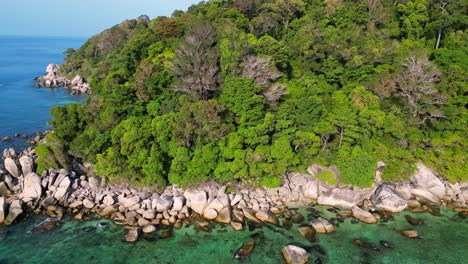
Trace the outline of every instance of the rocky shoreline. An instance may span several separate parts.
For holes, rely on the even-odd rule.
[[[35,87],[56,88],[60,87],[64,87],[70,89],[71,94],[90,94],[91,92],[89,84],[82,76],[76,75],[71,81],[64,76],[60,76],[58,72],[59,65],[53,64],[49,64],[46,68],[46,73],[44,76],[36,77],[35,80],[36,82]]]
[[[417,172],[412,176],[410,182],[390,183],[380,183],[377,178],[374,188],[362,189],[345,186],[330,186],[316,180],[314,176],[321,172],[324,168],[318,165],[310,166],[307,173],[294,172],[284,176],[282,186],[274,189],[225,186],[213,182],[204,184],[196,188],[185,190],[176,186],[169,186],[162,191],[149,187],[139,188],[126,183],[111,185],[105,179],[93,175],[92,166],[76,164],[73,171],[49,169],[38,176],[35,171],[36,156],[33,149],[29,148],[18,155],[13,149],[3,151],[5,169],[0,169],[0,224],[10,225],[31,213],[44,213],[55,219],[60,219],[66,214],[72,214],[76,220],[86,219],[86,215],[97,214],[123,225],[128,231],[125,241],[136,242],[142,233],[152,233],[165,226],[179,228],[183,225],[194,225],[203,230],[208,230],[212,221],[231,226],[235,230],[244,230],[246,223],[279,225],[287,228],[293,223],[304,223],[298,230],[306,239],[313,240],[316,233],[330,233],[335,231],[334,225],[336,220],[352,217],[359,221],[371,224],[387,219],[393,213],[409,210],[416,212],[428,212],[435,215],[439,214],[440,205],[448,206],[466,218],[468,211],[468,183],[451,184],[442,180],[423,164],[419,162]],[[307,207],[316,203],[335,207],[336,219],[326,219],[318,215],[309,223],[305,223],[304,217],[298,213],[292,213],[288,208]],[[307,251],[297,246],[288,245],[281,251],[287,263],[305,263],[309,257]],[[412,238],[419,236],[416,230],[401,230],[402,235]],[[57,225],[52,221],[40,228],[48,230],[53,228]],[[364,247],[369,247],[368,242],[359,240],[355,244]],[[407,218],[408,222],[417,225],[419,220]],[[252,251],[246,246],[239,254]]]

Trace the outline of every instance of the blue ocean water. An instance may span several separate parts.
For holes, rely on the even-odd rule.
[[[83,96],[72,95],[64,88],[51,89],[45,88],[34,88],[34,78],[44,74],[46,66],[50,63],[59,64],[63,62],[63,52],[68,48],[79,48],[86,40],[81,38],[37,37],[11,36],[0,36],[0,138],[7,136],[12,137],[11,141],[0,141],[0,150],[13,146],[18,152],[28,146],[26,139],[13,137],[15,133],[32,135],[38,131],[44,131],[50,127],[46,124],[51,118],[49,111],[52,106],[78,102],[83,103],[87,97]]]

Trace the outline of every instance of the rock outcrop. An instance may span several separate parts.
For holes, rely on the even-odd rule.
[[[385,211],[394,213],[403,211],[408,205],[408,202],[395,190],[395,186],[392,184],[384,183],[378,187],[374,193],[371,198],[371,202],[377,207]]]
[[[59,76],[59,66],[55,64],[49,64],[46,68],[46,75],[35,78],[36,82],[35,87],[56,88],[61,87],[69,88],[72,94],[90,94],[91,92],[89,85],[83,77],[77,74],[71,81],[64,76]]]
[[[422,197],[435,203],[439,203],[442,198],[446,195],[446,190],[445,186],[442,182],[430,169],[420,162],[417,165],[418,170],[411,178],[411,182],[413,185],[413,189],[412,187],[411,191],[413,195]]]
[[[332,189],[320,193],[318,197],[318,204],[333,206],[345,208],[350,208],[356,205],[362,201],[364,195],[362,191],[354,189],[346,188],[341,189],[339,188],[332,188]]]

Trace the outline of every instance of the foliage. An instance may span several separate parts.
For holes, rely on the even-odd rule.
[[[47,143],[37,146],[40,168],[67,167],[68,153],[95,164],[97,172],[116,181],[125,180],[146,185],[153,184],[161,187],[169,183],[185,186],[212,180],[273,187],[281,184],[281,176],[290,171],[303,169],[312,162],[320,162],[338,168],[341,183],[367,187],[372,184],[377,162],[382,161],[388,165],[382,169],[382,180],[406,180],[415,170],[414,164],[420,160],[453,182],[468,179],[466,156],[467,142],[468,41],[466,0],[441,1],[413,0],[394,2],[378,0],[355,1],[293,0],[240,0],[235,1],[207,1],[190,7],[187,12],[177,11],[170,17],[157,17],[149,23],[142,20],[127,20],[93,37],[77,50],[68,49],[60,71],[69,76],[80,74],[90,81],[93,93],[85,105],[70,105],[53,108],[51,124],[55,132],[47,137]],[[332,184],[337,183],[329,170],[316,177]]]

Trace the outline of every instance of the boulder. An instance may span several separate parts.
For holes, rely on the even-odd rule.
[[[8,212],[7,209],[7,205],[6,198],[0,196],[0,224],[2,224],[4,222],[5,218],[6,217]]]
[[[287,264],[303,264],[307,263],[310,255],[306,250],[300,247],[292,245],[288,245],[281,250],[283,256]]]
[[[130,208],[139,203],[140,201],[140,197],[138,196],[130,196],[132,197],[128,197],[123,200],[123,206],[126,208]]]
[[[418,171],[411,177],[411,181],[414,187],[410,190],[414,195],[422,197],[436,203],[439,203],[441,198],[443,198],[446,194],[446,190],[445,186],[441,180],[433,173],[431,169],[430,169],[420,162],[417,165]]]
[[[0,182],[0,197],[8,197],[11,193],[11,192],[8,187],[6,183],[4,182]]]
[[[403,211],[408,205],[408,203],[399,193],[395,188],[394,184],[382,184],[377,188],[375,192],[372,196],[371,201],[375,206],[385,211],[394,213]]]
[[[11,158],[7,158],[6,160],[5,158],[4,164],[7,171],[14,177],[18,177],[21,175],[21,171],[18,167],[15,161]]]
[[[134,243],[134,242],[138,241],[140,235],[141,229],[138,227],[130,227],[128,230],[127,237],[126,235],[125,241]]]
[[[257,223],[261,223],[261,222],[256,216],[255,217],[256,213],[254,210],[247,208],[243,208],[242,211],[245,218],[249,220]]]
[[[109,194],[105,196],[104,195],[103,204],[107,206],[111,206],[114,205],[115,201],[112,195]]]
[[[231,225],[234,230],[238,231],[242,231],[243,229],[243,224],[240,222],[235,221],[231,221],[230,225]]]
[[[22,195],[23,199],[39,199],[42,195],[42,190],[41,179],[36,173],[32,172],[28,174],[27,174],[25,178],[24,179],[24,185]]]
[[[103,217],[107,217],[111,215],[116,212],[117,212],[117,209],[113,206],[107,206],[98,214]]]
[[[167,197],[158,199],[157,198],[157,202],[158,200],[156,210],[158,212],[162,212],[169,211],[171,208],[173,204],[173,198],[170,196]]]
[[[352,209],[353,217],[365,223],[372,224],[377,222],[377,219],[370,213],[356,206],[355,205]]]
[[[264,222],[270,223],[276,225],[278,225],[278,220],[275,215],[268,211],[262,210],[260,210],[255,213],[255,217],[260,220]]]
[[[310,226],[303,226],[298,228],[298,232],[308,240],[308,241],[313,242],[315,240],[316,230]]]
[[[71,80],[71,85],[74,86],[80,85],[83,84],[84,81],[82,77],[83,76],[77,75]]]
[[[311,226],[319,233],[331,233],[335,231],[335,229],[331,223],[328,220],[321,217],[319,217],[311,222]]]
[[[333,206],[345,208],[351,208],[361,202],[363,198],[363,194],[361,191],[347,188],[339,189],[341,188],[333,188],[329,190],[321,193],[320,193],[318,197],[318,204]]]
[[[89,187],[93,190],[98,190],[100,187],[100,180],[98,178],[94,177],[89,177],[88,181],[89,183]]]
[[[217,218],[216,216],[216,221],[222,223],[228,224],[230,223],[232,219],[231,214],[231,208],[229,207],[225,207],[219,211]]]
[[[22,206],[22,202],[19,200],[14,200],[11,204],[8,211],[9,211],[7,216],[4,221],[4,224],[7,225],[11,225],[17,218],[17,217],[23,213]]]
[[[67,193],[71,183],[71,181],[69,177],[62,174],[61,173],[55,182],[54,185],[56,185],[59,179],[60,178],[61,178],[60,183],[59,181],[58,186],[53,196],[56,200],[60,201]],[[62,176],[64,177],[59,177]]]
[[[236,193],[232,199],[231,198],[231,202],[230,205],[233,206],[237,205],[243,198],[242,194],[238,193]]]
[[[90,201],[89,199],[85,198],[83,201],[83,206],[88,209],[92,209],[95,205],[94,202]]]
[[[146,210],[143,214],[143,217],[146,219],[151,220],[156,218],[156,214],[154,209],[150,209]]]
[[[176,211],[180,211],[184,205],[185,201],[185,198],[182,196],[175,196],[173,199],[173,201],[172,210]]]
[[[235,259],[243,260],[247,258],[252,252],[255,246],[255,242],[246,242],[237,250],[235,251],[234,256]]]
[[[218,215],[217,211],[216,210],[212,208],[209,208],[204,210],[203,217],[209,220],[211,220],[215,219]]]
[[[315,200],[318,198],[319,194],[319,185],[318,181],[313,180],[308,182],[302,187],[303,189],[303,193],[305,197],[311,199]]]
[[[150,224],[145,226],[142,229],[143,233],[147,234],[155,232],[157,230],[156,226]]]
[[[410,229],[408,230],[402,230],[401,233],[403,235],[406,237],[411,238],[419,238],[418,232],[416,230]]]
[[[24,156],[20,157],[19,161],[22,169],[23,175],[27,175],[32,172],[34,172],[34,161],[32,157],[31,156],[23,155]]]
[[[183,194],[186,199],[186,200],[190,202],[190,208],[195,212],[201,215],[203,215],[204,210],[207,204],[207,195],[205,191],[198,191],[196,192],[188,190]]]
[[[308,180],[309,177],[305,174],[297,172],[293,172],[288,175],[290,186],[291,188],[300,189],[307,184]]]

